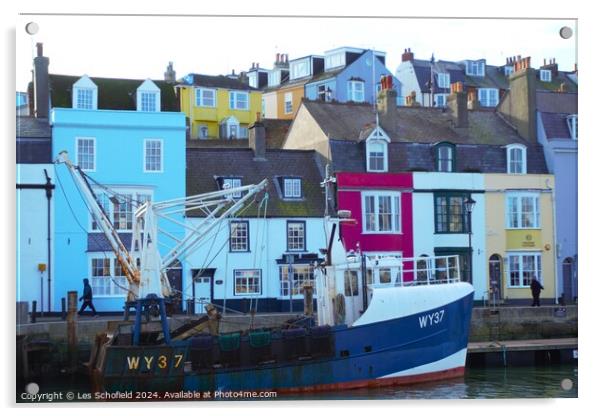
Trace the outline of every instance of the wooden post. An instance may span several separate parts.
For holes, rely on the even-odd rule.
[[[77,367],[77,304],[78,300],[77,291],[69,291],[67,298],[68,303],[67,324],[67,332],[68,350],[70,369],[73,373]]]
[[[303,286],[304,298],[304,315],[309,317],[313,316],[313,286],[309,285],[305,285]]]

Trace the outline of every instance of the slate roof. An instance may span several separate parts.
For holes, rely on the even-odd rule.
[[[136,89],[146,80],[111,78],[89,77],[98,86],[98,109],[115,110],[136,110]],[[50,74],[49,77],[51,102],[52,107],[68,108],[72,108],[72,92],[73,84],[79,80],[81,76]],[[159,80],[153,80],[161,92],[161,111],[168,111],[175,112],[179,111],[179,102],[173,87],[175,85]],[[30,102],[33,102],[33,88],[31,82],[28,89]]]
[[[560,86],[564,83],[565,87],[565,91],[570,93],[574,93],[578,92],[578,86],[568,75],[572,73],[562,71],[558,71],[557,75],[552,77],[552,80],[549,82],[542,82],[540,79],[539,70],[537,70],[536,79],[536,89],[538,90],[555,92],[559,90]]]
[[[413,62],[414,71],[422,93],[430,93],[430,87],[429,89],[431,75],[430,60],[421,60],[415,59]],[[435,61],[433,69],[435,74],[441,72],[445,72],[450,74],[450,84],[460,81],[464,83],[465,79],[464,70],[457,63],[446,61],[439,61]],[[434,93],[449,93],[449,88],[440,88],[437,84],[436,75],[435,77],[435,84]]]
[[[266,150],[266,161],[253,161],[254,154],[252,149],[222,148],[187,148],[186,191],[188,196],[219,190],[215,176],[234,177],[242,177],[242,185],[256,184],[267,178],[269,197],[267,212],[267,217],[322,217],[324,210],[324,198],[320,184],[322,179],[316,160],[316,155],[314,151],[298,150]],[[279,177],[302,177],[302,190],[303,198],[299,200],[283,199],[280,191]],[[257,211],[256,204],[243,213],[242,217],[257,217]],[[199,211],[187,214],[192,217],[201,216]],[[262,196],[255,199],[261,200]]]
[[[52,163],[52,152],[51,129],[48,123],[48,119],[40,119],[28,116],[26,117],[16,117],[16,163],[21,164],[48,163]]]
[[[442,141],[447,141],[458,144],[473,144],[506,145],[514,143],[529,144],[493,111],[477,110],[468,112],[469,128],[454,128],[451,123],[452,117],[450,110],[443,111],[437,108],[423,107],[396,107],[397,115],[397,123],[394,131],[389,131],[385,129],[392,141],[409,142],[434,143]],[[303,100],[303,103],[327,136],[333,139],[359,140],[360,133],[365,126],[376,121],[372,106],[368,104],[350,103],[339,103]]]
[[[538,143],[533,144],[523,139],[503,120],[494,111],[469,111],[469,128],[454,128],[451,123],[451,113],[437,108],[415,107],[397,107],[397,124],[394,132],[386,131],[391,140],[389,147],[389,165],[391,171],[435,171],[435,145],[441,142],[449,142],[456,145],[456,172],[506,173],[506,145],[518,143],[527,146],[528,161],[527,165],[528,173],[548,173],[542,148]],[[331,103],[304,101],[304,105],[330,140],[332,158],[335,170],[365,172],[365,161],[364,140],[366,130],[374,126],[375,116],[370,105],[350,103]]]
[[[509,88],[509,82],[504,72],[503,66],[501,67],[489,65],[485,65],[485,76],[483,77],[465,75],[465,84],[467,87],[484,88],[507,89]],[[465,66],[462,64],[462,71],[465,71]]]
[[[293,120],[275,119],[262,119],[266,132],[266,144],[268,149],[281,149],[291,124]],[[205,140],[193,139],[188,139],[186,145],[187,147],[196,148],[217,148],[221,147],[226,148],[249,148],[249,139],[209,139]]]
[[[506,147],[495,145],[480,145],[458,144],[455,149],[456,159],[456,172],[507,173],[506,154]],[[433,144],[422,143],[391,142],[388,148],[388,167],[390,172],[436,171],[436,148]],[[360,143],[346,140],[336,140],[330,139],[330,145],[334,171],[341,172],[366,172],[365,147],[365,142]],[[528,145],[527,150],[528,159],[527,164],[527,173],[538,174],[548,173],[542,148],[538,145]]]
[[[571,136],[567,121],[567,116],[570,114],[565,114],[544,112],[540,112],[543,126],[547,139],[571,139]]]
[[[562,139],[571,139],[571,135],[567,123],[567,116],[574,114],[578,114],[578,93],[562,93],[546,91],[536,91],[536,108],[540,113],[543,126],[547,138]]]
[[[259,91],[259,89],[252,87],[238,79],[234,79],[227,76],[221,75],[188,74],[189,75],[179,80],[177,86],[199,86],[211,88],[218,88],[238,90]],[[188,79],[190,76],[191,80]]]

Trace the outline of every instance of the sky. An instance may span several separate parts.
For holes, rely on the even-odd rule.
[[[50,73],[142,79],[162,79],[168,62],[172,60],[178,79],[191,72],[215,75],[248,70],[253,62],[258,62],[262,68],[271,69],[277,53],[288,53],[289,60],[311,54],[323,55],[326,50],[344,46],[375,49],[387,53],[387,66],[394,74],[405,48],[411,48],[417,59],[430,59],[432,53],[436,59],[452,60],[486,58],[488,64],[503,65],[507,57],[519,55],[532,57],[532,66],[540,67],[545,59],[555,58],[561,70],[572,70],[577,60],[576,50],[577,39],[576,20],[499,19],[403,18],[270,17],[136,16],[71,16],[19,15],[16,28],[17,54],[16,82],[17,90],[24,91],[31,78],[31,64],[36,42],[44,43],[44,53],[50,60]],[[574,30],[571,39],[562,39],[558,31],[565,25]],[[26,34],[25,27],[28,22],[36,22],[40,30],[34,35]]]

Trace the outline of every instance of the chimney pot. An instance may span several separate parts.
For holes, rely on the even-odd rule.
[[[36,43],[37,52],[37,56],[40,57],[44,56],[43,55],[43,43]]]

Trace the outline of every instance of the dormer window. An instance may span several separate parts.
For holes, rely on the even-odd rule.
[[[388,143],[390,143],[390,139],[380,127],[376,127],[370,134],[366,140],[366,168],[367,172],[388,172]]]
[[[437,83],[440,88],[449,88],[450,86],[450,74],[448,73],[441,73],[437,74]]]
[[[505,66],[504,69],[504,73],[506,77],[510,76],[513,72],[514,74],[514,70],[513,66]]]
[[[571,134],[571,138],[574,140],[578,140],[578,115],[576,114],[572,114],[574,115],[569,115],[567,118],[567,122],[570,134]]]
[[[279,69],[275,69],[277,70],[270,71],[268,75],[268,86],[277,86],[281,84],[282,80],[282,71]]]
[[[455,171],[455,146],[450,143],[441,143],[436,146],[436,170],[439,172],[451,172]]]
[[[93,110],[97,109],[97,100],[98,88],[87,75],[85,75],[77,81],[73,86],[72,100],[73,108],[78,109],[86,109]]]
[[[347,97],[348,101],[359,102],[365,102],[364,95],[364,82],[360,80],[349,80],[347,87]]]
[[[302,197],[301,184],[301,178],[283,178],[283,194],[284,198],[296,198],[298,199]]]
[[[514,144],[507,147],[507,172],[510,174],[527,174],[526,150],[526,146],[519,144]]]
[[[300,78],[305,77],[310,75],[310,62],[309,57],[305,59],[301,60],[290,63],[290,78],[291,80]]]
[[[155,112],[160,111],[160,91],[156,84],[148,78],[138,87],[137,92],[137,111],[148,112]]]
[[[542,69],[541,71],[540,69],[540,80],[543,82],[551,82],[552,78],[552,75],[551,70],[546,70]]]
[[[231,189],[243,186],[242,185],[242,179],[238,177],[220,177],[218,180],[218,186],[223,190]],[[242,195],[240,191],[235,193],[231,194],[233,198],[240,198]]]
[[[483,107],[494,107],[498,105],[499,99],[499,90],[495,88],[478,88],[478,96],[479,104]]]
[[[485,73],[485,61],[466,61],[466,75],[473,76],[478,76],[483,77]]]

